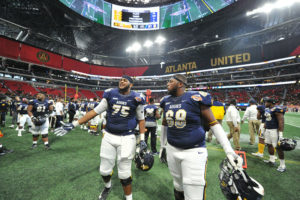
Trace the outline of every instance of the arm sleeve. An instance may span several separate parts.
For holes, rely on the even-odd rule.
[[[99,104],[94,108],[94,110],[97,114],[101,114],[103,112],[107,110],[108,106],[108,105],[107,101],[104,97]]]
[[[217,125],[211,126],[211,130],[212,130],[214,134],[217,139],[218,143],[219,141],[224,150],[226,154],[230,153],[234,153],[234,150],[233,150],[229,141],[227,138],[226,134],[223,129],[221,125],[219,124],[215,124]]]
[[[144,120],[145,119],[144,114],[144,105],[141,104],[137,106],[136,111],[136,116],[137,120]]]

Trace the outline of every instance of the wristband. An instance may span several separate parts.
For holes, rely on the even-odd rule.
[[[145,134],[144,133],[140,133],[140,140],[145,140]]]
[[[74,127],[78,126],[79,124],[78,119],[77,121],[73,121],[72,123]]]

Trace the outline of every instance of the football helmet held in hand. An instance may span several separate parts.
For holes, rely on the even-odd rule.
[[[145,141],[143,140],[141,140],[140,143],[139,148],[140,146],[140,151],[143,151],[147,150],[147,145]]]
[[[36,116],[38,117],[33,117],[31,118],[33,123],[34,123],[35,126],[40,126],[44,124],[46,122],[47,118],[46,116]]]
[[[294,150],[297,145],[297,141],[292,139],[286,138],[284,138],[278,141],[278,145],[277,147],[282,150],[285,151],[289,151]]]
[[[236,169],[241,169],[243,164],[243,160],[240,156],[233,152],[232,153],[228,153],[227,156],[228,160],[232,166]]]
[[[220,187],[226,199],[231,200],[245,200],[243,199],[252,200],[262,200],[262,199],[264,195],[264,189],[260,183],[259,183],[251,177],[242,169],[235,170],[233,166],[231,164],[228,159],[224,159],[220,165],[220,167],[221,171],[219,175]]]
[[[71,123],[67,123],[61,122],[62,125],[64,125],[60,127],[55,129],[54,132],[55,135],[58,136],[63,136],[73,129],[75,128],[73,124]]]
[[[151,169],[154,163],[154,159],[153,155],[145,150],[144,150],[137,152],[134,158],[135,164],[137,168],[143,171],[147,171]]]

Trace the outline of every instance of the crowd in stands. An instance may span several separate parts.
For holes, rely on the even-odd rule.
[[[274,98],[278,103],[287,105],[296,106],[300,106],[300,84],[292,84],[290,85],[271,86],[263,87],[240,88],[234,89],[210,89],[205,91],[209,92],[212,96],[216,96],[218,100],[225,103],[231,99],[236,99],[238,103],[248,103],[249,99],[254,99],[258,102],[264,97],[268,96]],[[61,97],[65,96],[65,86],[50,87],[52,86],[36,86],[33,84],[26,82],[7,80],[0,80],[0,93],[10,95],[15,95],[27,97],[31,97],[40,91],[45,93],[52,98]],[[82,99],[88,99],[96,97],[102,97],[103,91],[97,91],[79,88],[77,94],[77,98]],[[166,95],[166,92],[152,92],[151,97],[158,100],[155,101],[159,103],[159,99]],[[67,98],[75,97],[76,93],[76,88],[71,88],[67,87]]]

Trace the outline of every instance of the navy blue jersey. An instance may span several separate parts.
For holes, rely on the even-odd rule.
[[[137,125],[136,114],[136,108],[140,105],[145,105],[145,99],[143,95],[132,91],[128,95],[124,95],[120,94],[118,88],[114,89],[109,89],[104,92],[103,97],[107,100],[108,106],[106,118],[107,118],[106,129],[108,132],[119,135],[125,135],[134,134],[134,130]]]
[[[21,103],[20,101],[12,101],[11,105],[11,109],[12,111],[16,111],[18,107]]]
[[[145,121],[153,122],[157,122],[156,121],[155,115],[158,108],[157,106],[153,104],[148,104],[150,105],[146,105],[144,108],[145,117]]]
[[[80,111],[86,112],[87,104],[86,102],[81,102],[80,107]]]
[[[0,103],[0,112],[7,112],[9,106],[7,102],[5,101],[7,100],[2,100]]]
[[[28,114],[27,111],[28,104],[24,103],[22,103],[18,106],[17,111],[18,113],[22,115],[24,114]]]
[[[80,105],[80,103],[76,103],[76,110],[77,112],[80,108],[81,103]]]
[[[88,111],[90,111],[94,109],[98,104],[98,102],[94,101],[93,102],[89,102],[87,105]]]
[[[262,122],[263,123],[265,123],[266,119],[265,114],[265,106],[263,105],[259,105],[258,107],[257,105],[257,110],[260,111]]]
[[[276,106],[272,108],[265,108],[265,115],[266,119],[265,123],[266,125],[266,129],[278,129],[279,125],[278,126],[278,121],[276,117],[275,113],[281,113],[285,114],[286,110],[286,108],[280,106]]]
[[[49,108],[52,104],[53,103],[49,103],[48,100],[40,101],[36,99],[29,101],[29,105],[32,105],[33,106],[32,111],[34,117],[36,117],[40,116],[45,117],[48,113],[49,115]]]
[[[178,97],[170,96],[165,96],[160,103],[161,108],[163,108],[168,127],[167,132],[167,137],[168,143],[174,146],[179,148],[186,149],[198,147],[205,147],[205,131],[203,125],[203,121],[201,118],[201,113],[200,104],[204,105],[211,106],[212,102],[211,95],[205,92],[189,91],[191,92],[185,92],[182,96]]]

